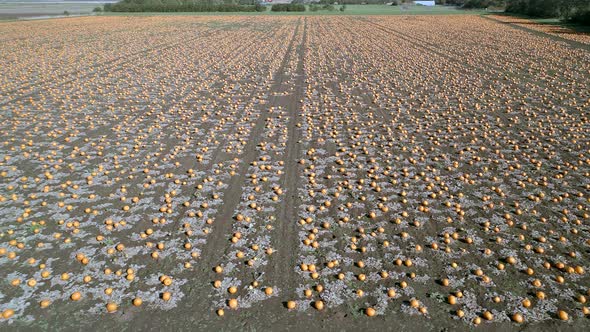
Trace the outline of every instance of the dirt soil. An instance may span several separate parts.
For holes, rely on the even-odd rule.
[[[215,16],[91,17],[0,23],[0,331],[31,330],[378,330],[413,331],[480,330],[576,331],[589,330],[590,264],[590,52],[584,43],[478,16],[462,16],[281,17]]]

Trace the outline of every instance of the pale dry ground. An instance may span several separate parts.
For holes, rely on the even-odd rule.
[[[93,17],[0,24],[0,268],[0,329],[76,329],[93,327],[135,329],[451,329],[588,329],[590,218],[590,53],[586,48],[475,16],[322,17],[158,16],[154,17]]]

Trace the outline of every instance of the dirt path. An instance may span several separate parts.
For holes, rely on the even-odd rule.
[[[282,105],[290,117],[288,128],[288,140],[285,158],[285,175],[282,187],[287,189],[287,194],[280,207],[279,221],[280,225],[280,247],[277,255],[273,258],[274,263],[270,278],[278,282],[278,288],[282,290],[282,297],[285,301],[294,290],[295,283],[293,281],[295,274],[284,272],[292,270],[296,263],[297,257],[296,251],[291,249],[297,247],[297,225],[298,219],[297,208],[299,204],[298,193],[298,170],[299,166],[298,161],[301,154],[301,129],[297,128],[301,120],[302,101],[305,87],[305,77],[303,68],[305,53],[305,44],[307,36],[307,19],[303,17],[303,36],[297,52],[298,60],[294,90],[294,94],[273,97],[272,106]]]
[[[221,257],[227,248],[229,243],[227,237],[231,232],[234,211],[240,202],[243,190],[242,185],[244,182],[249,165],[254,161],[257,155],[256,147],[259,143],[264,129],[264,125],[269,115],[266,110],[271,106],[273,102],[271,98],[271,102],[260,115],[255,124],[245,147],[241,162],[235,176],[232,177],[227,188],[224,192],[224,201],[223,208],[217,213],[209,245],[205,247],[201,254],[203,266],[209,271],[212,271],[216,261]],[[282,84],[286,77],[282,74],[287,63],[289,54],[294,45],[295,38],[299,29],[299,24],[291,38],[287,51],[275,76],[275,81],[270,90],[271,92],[279,91]]]

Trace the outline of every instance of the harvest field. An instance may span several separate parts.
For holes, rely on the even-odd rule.
[[[433,330],[478,328],[589,330],[590,264],[590,49],[482,17],[462,16],[181,16],[89,17],[0,24],[0,330],[31,329],[223,330],[346,329]]]

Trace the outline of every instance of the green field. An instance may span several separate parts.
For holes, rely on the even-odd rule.
[[[98,6],[96,3],[90,3],[86,4],[80,3],[15,3],[0,3],[0,19],[14,19],[22,17],[42,16],[49,15],[53,16],[56,15],[62,15],[66,11],[73,15],[86,15],[91,13],[94,8]]]

